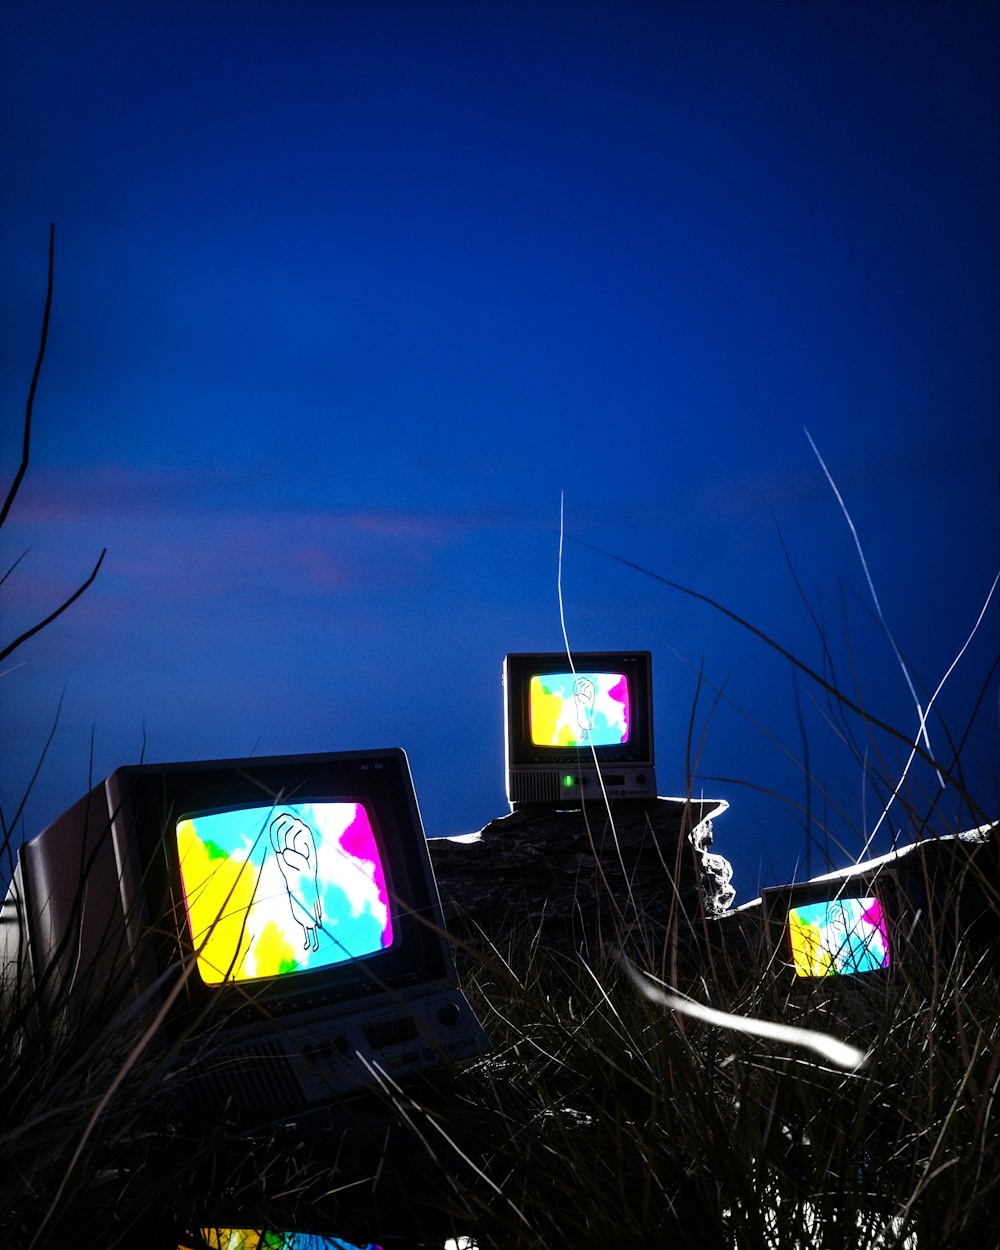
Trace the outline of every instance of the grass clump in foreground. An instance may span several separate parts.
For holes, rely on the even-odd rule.
[[[804,996],[771,971],[765,948],[713,942],[714,957],[682,987],[694,998],[738,1015],[797,1024],[833,1035],[869,1053],[864,1067],[838,1068],[809,1051],[680,1016],[636,990],[634,969],[613,947],[589,961],[521,934],[499,950],[487,938],[461,951],[466,990],[493,1038],[493,1054],[423,1088],[387,1089],[375,1108],[348,1114],[350,1134],[320,1119],[290,1128],[279,1122],[242,1135],[220,1124],[168,1128],[155,1101],[154,1061],[103,1035],[64,1039],[50,1050],[26,1055],[6,1018],[0,1038],[5,1109],[0,1137],[0,1223],[9,1245],[55,1244],[70,1231],[101,1238],[100,1245],[172,1244],[170,1228],[213,1224],[297,1227],[391,1245],[443,1245],[444,1234],[473,1236],[480,1247],[647,1246],[843,1250],[983,1247],[994,1244],[1000,1179],[998,1115],[1000,1004],[995,936],[1000,923],[993,844],[961,846],[976,886],[989,900],[976,941],[955,940],[947,917],[913,935],[885,980],[839,978]],[[104,1099],[124,1060],[133,1066],[112,1097]],[[705,924],[713,937],[735,918]],[[670,965],[668,950],[649,973]]]
[[[467,987],[494,1038],[496,1053],[461,1076],[460,1096],[483,1123],[485,1168],[498,1187],[481,1226],[484,1246],[627,1244],[742,1248],[980,1247],[995,1243],[995,1213],[1000,1205],[1000,1133],[996,1095],[1000,1077],[1000,995],[994,947],[958,944],[899,962],[886,983],[837,978],[805,999],[788,998],[787,983],[767,972],[768,958],[687,987],[694,997],[740,1015],[801,1024],[853,1043],[870,1056],[856,1071],[837,1068],[804,1050],[681,1017],[640,995],[619,958],[608,958],[596,967],[525,944],[467,974]]]
[[[1000,1208],[1000,969],[1000,839],[996,824],[976,838],[924,839],[921,848],[948,851],[947,868],[925,891],[932,904],[893,931],[893,965],[878,976],[828,977],[810,989],[794,987],[771,950],[755,912],[651,919],[612,935],[578,950],[516,923],[501,941],[487,917],[456,947],[464,986],[495,1047],[485,1058],[402,1089],[388,1080],[371,1096],[291,1124],[286,1117],[248,1127],[228,1113],[198,1122],[177,1120],[161,1082],[164,1058],[142,1041],[139,1011],[99,1008],[71,1035],[23,1028],[41,1002],[21,963],[2,970],[21,985],[4,997],[0,1036],[0,1230],[9,1245],[47,1246],[71,1236],[105,1246],[178,1246],[180,1231],[215,1226],[307,1229],[364,1244],[443,1246],[446,1237],[473,1237],[480,1248],[646,1245],[727,1250],[975,1250],[996,1244],[995,1212]],[[666,983],[692,1000],[743,1018],[795,1025],[832,1036],[868,1055],[863,1067],[837,1067],[810,1049],[676,1013],[656,996]],[[896,810],[920,839],[917,798],[897,792]]]

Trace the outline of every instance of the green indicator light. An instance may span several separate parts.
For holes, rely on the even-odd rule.
[[[572,775],[566,775],[563,779],[563,785],[568,788],[573,786],[575,780]]]

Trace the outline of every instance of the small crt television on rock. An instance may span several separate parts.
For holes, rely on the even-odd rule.
[[[155,1035],[172,1082],[192,1104],[303,1111],[378,1082],[383,1074],[394,1080],[478,1055],[488,1042],[458,984],[406,756],[398,749],[120,767],[22,850],[3,908],[4,995],[30,1004],[26,1027],[69,1030],[100,1027],[115,1018],[158,1022]]]
[[[777,961],[779,974],[790,976],[793,983],[812,984],[830,978],[884,976],[897,959],[898,937],[907,911],[906,896],[900,892],[889,871],[856,873],[763,890],[761,897],[771,950]]]
[[[655,799],[651,657],[648,651],[624,652],[522,653],[506,655],[503,668],[507,794],[512,810],[531,805],[574,808],[587,799],[601,799],[602,791],[614,799]]]
[[[932,976],[943,962],[950,967],[957,956],[978,960],[993,952],[1000,938],[1000,846],[995,824],[955,835],[925,837],[874,859],[795,884],[762,890],[763,913],[769,945],[779,973],[792,985],[805,986],[854,980],[865,983],[893,979]]]

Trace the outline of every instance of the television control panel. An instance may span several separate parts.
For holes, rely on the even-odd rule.
[[[424,989],[415,997],[332,1015],[326,1010],[290,1021],[286,1030],[276,1030],[272,1022],[220,1034],[213,1045],[201,1038],[180,1051],[177,1072],[181,1078],[182,1102],[193,1108],[221,1107],[229,1103],[240,1107],[294,1112],[329,1103],[334,1099],[403,1081],[410,1076],[478,1056],[489,1049],[489,1042],[462,991],[454,987],[431,991]],[[191,1076],[183,1078],[189,1058]]]
[[[657,796],[655,772],[652,767],[599,769],[592,766],[558,769],[524,766],[509,770],[509,800],[513,810],[535,804],[576,806],[584,800],[601,798],[602,789],[609,799],[651,799]]]

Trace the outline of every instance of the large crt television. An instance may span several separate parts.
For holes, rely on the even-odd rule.
[[[120,767],[21,851],[2,914],[5,995],[29,1003],[25,1029],[86,1029],[115,1017],[157,1023],[155,1035],[173,1082],[189,1103],[304,1110],[356,1090],[475,1056],[488,1048],[487,1039],[458,985],[407,760],[402,749]]]
[[[503,668],[507,794],[512,810],[531,805],[573,807],[590,798],[599,799],[604,791],[610,799],[645,799],[657,797],[654,764],[651,656],[648,651],[624,652],[520,653],[506,655]]]

